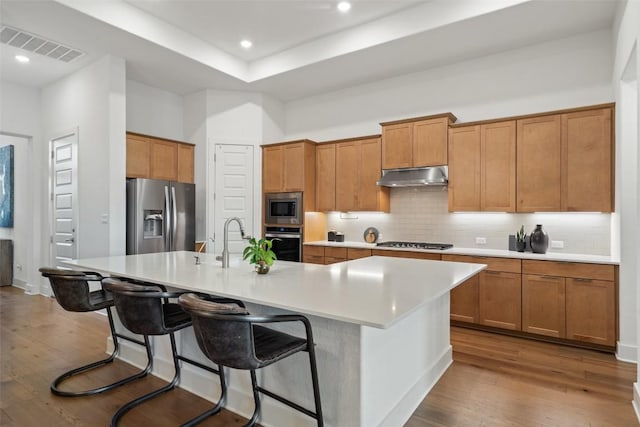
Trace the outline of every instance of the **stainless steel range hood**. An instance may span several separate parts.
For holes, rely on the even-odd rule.
[[[434,167],[395,169],[391,169],[383,170],[382,177],[375,183],[380,186],[393,187],[422,186],[446,186],[448,182],[448,166],[436,166]]]

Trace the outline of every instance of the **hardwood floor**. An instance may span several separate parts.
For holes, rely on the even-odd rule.
[[[452,327],[451,337],[454,350],[454,362],[407,423],[406,427],[443,426],[521,426],[560,427],[639,426],[631,404],[633,383],[636,378],[636,365],[616,361],[613,355]],[[54,299],[38,296],[27,296],[18,288],[2,287],[0,291],[0,426],[107,426],[112,414],[125,402],[165,383],[152,376],[101,395],[83,398],[61,398],[49,393],[50,380],[65,370],[103,357],[108,328],[105,317],[89,313],[69,313],[61,309]],[[178,388],[135,409],[123,417],[121,426],[175,426],[210,407],[212,403]],[[95,373],[68,383],[72,387],[87,388],[130,374],[135,368],[117,361]],[[202,426],[240,426],[247,421],[230,411],[207,420]]]

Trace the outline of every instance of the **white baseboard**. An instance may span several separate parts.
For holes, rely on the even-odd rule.
[[[634,409],[637,418],[640,423],[640,387],[638,383],[639,382],[635,382],[633,386],[633,398],[632,405]]]
[[[632,363],[637,364],[638,360],[638,353],[636,345],[627,345],[618,341],[615,355],[617,360]]]

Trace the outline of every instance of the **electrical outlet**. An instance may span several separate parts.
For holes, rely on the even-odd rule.
[[[475,239],[475,243],[478,245],[486,245],[487,241],[485,237],[476,237]]]
[[[551,243],[551,248],[562,249],[564,248],[564,241],[556,241],[552,240]]]
[[[106,224],[110,223],[109,222],[109,214],[105,214],[107,213],[101,215],[101,223]]]
[[[16,264],[16,270],[21,271],[22,271],[22,267],[23,268],[21,264]]]

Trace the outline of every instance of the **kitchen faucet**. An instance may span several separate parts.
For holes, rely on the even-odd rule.
[[[251,235],[246,235],[244,229],[242,222],[239,217],[231,217],[225,221],[224,226],[224,236],[223,249],[222,256],[215,258],[222,261],[222,268],[228,268],[229,266],[228,236],[228,230],[229,226],[232,221],[236,221],[240,227],[241,238],[247,240],[251,239]]]

